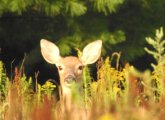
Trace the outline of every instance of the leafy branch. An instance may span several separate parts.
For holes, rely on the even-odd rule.
[[[147,43],[153,47],[153,50],[150,49],[146,47],[144,48],[146,52],[150,54],[154,57],[157,62],[157,63],[161,63],[165,55],[164,52],[165,54],[165,47],[164,49],[165,44],[165,40],[163,38],[164,34],[163,33],[163,29],[161,26],[161,28],[156,30],[156,35],[154,39],[150,37],[146,37],[146,39]],[[155,65],[153,64],[152,65],[155,69]]]
[[[154,49],[155,50],[151,50],[147,48],[143,48],[145,49],[147,53],[151,54],[155,59],[157,63],[157,65],[153,64],[151,64],[154,69],[153,73],[152,74],[152,78],[151,85],[152,83],[152,88],[157,89],[153,91],[154,95],[154,97],[155,101],[159,101],[161,96],[164,94],[165,94],[164,89],[165,85],[163,79],[164,81],[164,70],[165,58],[164,60],[165,56],[165,47],[164,49],[165,44],[165,40],[163,38],[164,34],[163,33],[163,29],[161,26],[161,28],[156,30],[155,38],[154,39],[150,37],[147,37],[146,39],[147,43],[151,45]]]

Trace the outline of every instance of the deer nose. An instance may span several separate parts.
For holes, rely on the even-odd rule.
[[[76,80],[75,76],[71,75],[67,76],[64,80],[65,83],[69,84],[75,81],[76,81]]]

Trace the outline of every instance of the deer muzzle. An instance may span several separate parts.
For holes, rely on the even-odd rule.
[[[76,81],[76,77],[72,75],[68,75],[64,80],[65,83],[67,84],[71,84],[71,83]]]

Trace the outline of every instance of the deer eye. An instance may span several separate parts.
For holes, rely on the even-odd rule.
[[[83,70],[84,66],[82,65],[81,64],[78,68],[79,70]]]
[[[59,71],[63,70],[63,67],[62,66],[58,66]]]

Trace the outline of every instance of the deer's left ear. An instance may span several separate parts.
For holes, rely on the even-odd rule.
[[[59,48],[53,43],[47,40],[43,39],[40,41],[40,43],[41,51],[42,55],[47,62],[53,64],[57,64],[60,60],[61,57],[60,56]]]
[[[81,60],[84,65],[91,64],[97,61],[101,54],[102,42],[101,40],[97,40],[97,41],[92,42],[87,45],[83,50],[83,54],[82,55]]]

